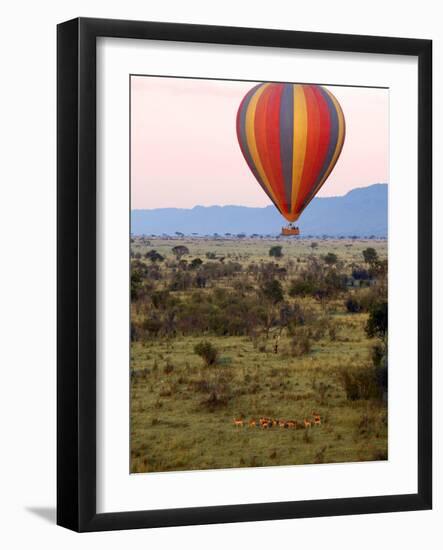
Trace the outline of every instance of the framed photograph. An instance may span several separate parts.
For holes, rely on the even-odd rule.
[[[427,40],[81,18],[58,25],[58,524],[77,531],[91,531],[430,509],[432,505],[432,382],[431,166],[432,42]]]

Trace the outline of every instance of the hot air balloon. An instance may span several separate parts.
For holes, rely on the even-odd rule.
[[[282,235],[299,235],[299,229],[293,225],[325,182],[333,169],[341,153],[345,136],[345,119],[339,103],[330,91],[319,85],[272,83],[263,83],[255,86],[244,97],[239,107],[237,115],[237,136],[242,153],[250,169],[260,185],[281,214],[290,224],[282,229]]]

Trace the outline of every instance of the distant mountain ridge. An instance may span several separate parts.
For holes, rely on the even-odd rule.
[[[174,235],[177,231],[189,236],[194,233],[201,235],[208,235],[229,233],[234,234],[238,233],[267,235],[279,233],[285,221],[274,206],[261,207],[232,206],[196,206],[190,209],[168,208],[145,210],[131,210],[131,232],[135,235]],[[366,187],[353,189],[343,196],[315,198],[303,213],[297,223],[303,236],[356,236],[360,237],[373,236],[380,238],[387,237],[388,186],[383,182]]]

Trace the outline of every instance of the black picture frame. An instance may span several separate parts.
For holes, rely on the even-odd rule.
[[[432,503],[432,148],[432,42],[428,40],[334,34],[151,22],[80,18],[58,24],[57,35],[57,121],[58,240],[57,247],[58,292],[57,357],[57,524],[78,532],[295,518],[431,509]],[[416,494],[219,506],[112,513],[96,513],[96,506],[96,241],[96,41],[97,37],[109,37],[287,48],[416,56],[418,60],[418,381],[418,490]]]

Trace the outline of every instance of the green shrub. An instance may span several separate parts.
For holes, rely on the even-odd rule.
[[[289,295],[292,297],[314,295],[317,288],[315,281],[311,279],[303,279],[294,279],[291,283],[289,291]]]
[[[191,269],[195,269],[199,267],[203,264],[203,261],[199,258],[194,258],[190,263],[190,265]]]
[[[275,245],[277,246],[272,246],[269,251],[269,256],[279,258],[283,256],[282,250],[282,246]]]
[[[265,299],[275,304],[282,302],[284,298],[283,289],[281,284],[278,280],[274,279],[266,282],[261,288],[261,293]]]
[[[350,313],[358,313],[362,311],[362,307],[360,302],[355,298],[353,297],[349,297],[345,302],[345,306],[347,311]]]
[[[328,265],[333,265],[337,263],[338,259],[337,255],[333,253],[329,252],[324,256],[323,257],[324,262]]]
[[[208,341],[202,341],[194,346],[194,352],[203,359],[205,366],[211,366],[216,364],[218,356],[218,350]]]
[[[378,260],[378,256],[376,251],[374,248],[370,247],[368,248],[367,248],[362,252],[363,256],[365,262],[369,264],[373,264]]]
[[[365,328],[366,332],[369,337],[375,337],[384,338],[386,334],[388,326],[388,306],[387,302],[382,302],[376,304],[372,306],[368,320]]]
[[[147,252],[146,251],[145,258],[148,259],[154,263],[158,261],[158,262],[162,262],[164,259],[164,257],[159,253],[155,250],[151,250]]]
[[[373,347],[372,352],[372,359],[375,370],[375,374],[377,382],[382,392],[386,395],[388,388],[388,365],[387,346],[387,342],[383,341],[382,343],[378,343]]]

